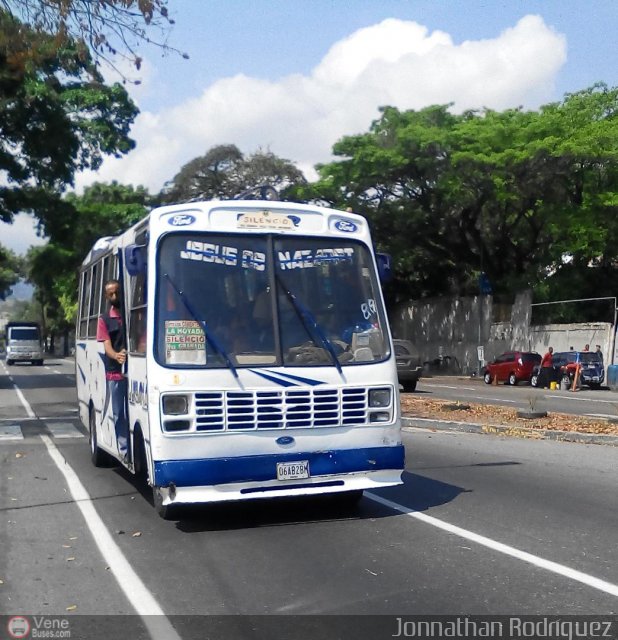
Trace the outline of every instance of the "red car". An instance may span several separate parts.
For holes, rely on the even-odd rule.
[[[499,356],[492,362],[487,364],[483,371],[484,383],[491,384],[495,379],[499,382],[505,382],[511,385],[515,385],[520,381],[530,382],[535,366],[540,365],[542,359],[541,355],[535,352],[510,351]]]

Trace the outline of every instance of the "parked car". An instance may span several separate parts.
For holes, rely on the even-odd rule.
[[[577,366],[581,366],[578,383],[583,386],[587,386],[593,389],[598,389],[605,380],[605,374],[603,362],[600,356],[595,352],[567,351],[569,352],[562,352],[554,353],[552,357],[552,371],[548,383],[552,381],[558,382],[570,387],[572,386]],[[535,387],[539,386],[540,367],[536,367],[531,378],[531,385]]]
[[[541,355],[535,352],[510,351],[502,354],[496,358],[493,362],[487,364],[482,371],[483,379],[486,384],[491,384],[495,379],[498,382],[505,382],[511,385],[515,385],[519,382],[530,382],[535,366],[540,364],[542,359]]]
[[[410,341],[406,340],[395,339],[393,340],[397,366],[398,379],[405,392],[413,392],[416,388],[418,379],[421,377],[422,367],[419,354],[417,349]]]

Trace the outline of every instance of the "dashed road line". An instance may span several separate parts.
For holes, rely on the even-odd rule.
[[[54,438],[83,438],[84,436],[73,424],[64,422],[66,423],[56,423],[58,424],[50,423],[46,424],[47,429],[51,433]]]
[[[489,400],[493,400],[497,402],[504,403],[519,404],[523,401],[519,400],[499,399],[497,399],[492,397],[476,396],[471,396],[471,399],[475,399],[487,401]]]
[[[12,424],[13,425],[0,425],[0,441],[6,441],[23,440],[24,438],[23,433],[20,426]]]
[[[433,384],[427,383],[420,381],[423,387],[438,388],[442,389],[465,390],[474,391],[475,387],[452,386],[439,384]]]

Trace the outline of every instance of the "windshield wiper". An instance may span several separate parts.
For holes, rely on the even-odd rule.
[[[197,313],[193,308],[187,297],[176,285],[167,273],[163,273],[163,277],[168,281],[191,316],[201,327],[207,341],[213,348],[224,360],[229,368],[237,379],[239,378],[238,374],[230,358],[218,340],[214,336],[207,327],[205,321],[200,319]]]
[[[287,296],[304,326],[309,336],[313,338],[313,334],[315,334],[324,348],[330,356],[339,373],[343,376],[342,368],[333,346],[317,322],[310,310],[305,307],[288,288],[278,274],[274,274],[277,283],[283,290]]]

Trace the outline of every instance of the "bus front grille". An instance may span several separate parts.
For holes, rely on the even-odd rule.
[[[312,389],[296,390],[207,392],[195,394],[196,431],[209,432],[330,427],[359,425],[366,424],[368,420],[368,389],[364,387],[352,388]]]

